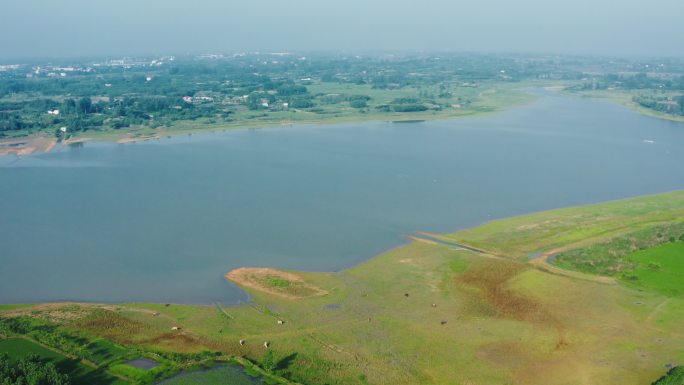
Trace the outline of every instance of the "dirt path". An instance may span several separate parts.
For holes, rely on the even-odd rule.
[[[645,322],[649,324],[652,323],[653,319],[660,310],[670,302],[671,298],[668,298],[664,300],[653,309],[649,314]]]
[[[474,247],[466,244],[449,241],[445,240],[438,234],[429,233],[427,232],[418,231],[415,233],[425,238],[411,237],[408,238],[423,241],[428,241],[455,247],[465,250],[471,251],[480,254],[486,254],[492,256],[510,259],[492,252]]]
[[[617,281],[613,277],[600,276],[596,276],[574,271],[563,269],[553,265],[547,261],[550,257],[559,253],[581,247],[579,244],[571,244],[543,252],[529,261],[530,264],[542,271],[552,274],[604,284],[613,285],[617,284]]]
[[[551,274],[605,284],[616,284],[616,280],[610,277],[598,276],[594,276],[578,272],[571,271],[559,268],[548,263],[549,257],[558,253],[580,247],[576,244],[571,244],[544,252],[528,262],[530,264],[541,271]],[[435,245],[442,245],[451,246],[463,250],[470,251],[482,257],[500,260],[511,261],[516,261],[516,259],[492,253],[466,245],[442,240],[437,235],[421,232],[416,233],[426,238],[422,238],[414,236],[404,235],[404,238],[418,242]]]

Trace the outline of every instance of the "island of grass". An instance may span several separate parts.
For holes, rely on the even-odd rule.
[[[6,308],[0,314],[0,333],[50,341],[38,331],[52,326],[52,334],[83,337],[82,347],[94,340],[106,341],[137,355],[153,358],[170,368],[156,377],[137,377],[137,383],[149,383],[187,368],[208,367],[218,362],[235,361],[278,383],[327,384],[569,384],[582,383],[639,385],[652,383],[684,362],[684,303],[683,276],[684,191],[581,207],[561,209],[491,222],[478,227],[451,234],[411,234],[413,242],[389,251],[355,267],[338,273],[284,272],[271,269],[245,269],[227,275],[252,295],[252,302],[233,307],[167,304],[59,304]],[[118,368],[124,360],[104,361],[103,368],[126,377]]]
[[[290,299],[299,299],[327,295],[327,291],[307,282],[299,275],[292,273],[269,268],[238,268],[226,274],[226,278],[245,288],[251,289],[277,296]]]

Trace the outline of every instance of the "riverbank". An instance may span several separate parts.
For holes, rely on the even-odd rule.
[[[684,297],[668,297],[643,285],[638,291],[628,286],[591,280],[586,273],[559,274],[539,257],[549,251],[611,241],[638,231],[684,221],[684,190],[670,193],[586,206],[548,211],[495,221],[451,234],[428,234],[445,242],[416,240],[343,271],[325,273],[268,271],[267,277],[275,276],[269,290],[249,285],[242,285],[252,296],[252,302],[234,307],[166,304],[138,304],[36,307],[13,307],[2,311],[2,317],[27,317],[50,320],[64,328],[152,352],[182,352],[190,354],[215,350],[223,355],[243,357],[271,370],[266,371],[302,383],[363,384],[522,383],[552,385],[578,382],[587,377],[605,383],[637,385],[654,381],[674,366],[684,363],[681,347],[684,343],[680,322],[684,309]],[[287,288],[290,279],[325,291],[324,295],[292,298],[271,291]],[[451,244],[470,245],[478,251],[467,250]],[[414,237],[425,239],[426,235],[417,233]]]
[[[328,125],[352,123],[387,122],[399,123],[454,119],[464,117],[483,116],[532,103],[541,96],[524,91],[534,87],[574,97],[588,97],[608,100],[621,105],[639,114],[655,118],[677,122],[684,122],[684,118],[656,111],[640,106],[632,101],[634,94],[627,91],[565,91],[566,85],[550,82],[532,83],[528,82],[522,85],[493,88],[482,91],[479,95],[479,99],[469,107],[454,107],[441,110],[411,113],[388,113],[380,112],[332,114],[319,114],[302,110],[239,118],[232,122],[184,121],[175,122],[174,127],[134,127],[123,129],[92,130],[69,135],[67,139],[59,141],[50,132],[5,138],[0,138],[0,156],[6,155],[23,156],[51,151],[55,147],[86,142],[111,142],[125,144],[155,140],[176,136],[228,131],[232,130],[280,127],[290,127],[294,125]]]
[[[626,107],[642,115],[675,122],[684,122],[684,117],[665,113],[644,107],[634,102],[633,98],[639,94],[634,92],[619,90],[600,90],[596,91],[566,91],[565,94],[570,95],[596,98],[608,100]]]
[[[54,138],[40,136],[38,137],[29,137],[17,139],[0,140],[0,156],[6,155],[25,156],[33,154],[37,152],[48,153],[54,148],[58,141]]]
[[[10,155],[23,156],[39,152],[46,152],[44,142],[51,141],[58,146],[72,143],[92,141],[99,142],[112,142],[123,144],[162,139],[166,137],[235,130],[322,124],[329,125],[351,123],[384,122],[415,122],[433,120],[453,119],[463,117],[487,115],[530,103],[539,98],[525,91],[526,88],[547,86],[549,82],[507,85],[503,84],[481,90],[477,100],[468,106],[453,106],[439,110],[433,110],[422,112],[382,112],[370,110],[362,113],[355,109],[334,113],[318,113],[305,110],[296,110],[257,114],[245,113],[228,122],[216,122],[205,119],[193,121],[176,121],[172,127],[164,127],[152,128],[143,126],[119,129],[92,130],[68,134],[67,139],[57,142],[52,131],[22,136],[0,138],[0,155]],[[341,86],[340,91],[354,91],[353,86],[350,90]],[[8,151],[2,151],[5,146]],[[330,87],[325,87],[328,92]]]

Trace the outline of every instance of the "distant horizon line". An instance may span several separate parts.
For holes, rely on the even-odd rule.
[[[337,56],[360,55],[371,57],[394,55],[417,56],[424,55],[431,56],[448,54],[453,55],[513,56],[540,57],[548,56],[555,57],[582,58],[609,59],[673,59],[684,60],[684,55],[658,54],[612,54],[578,53],[538,52],[524,51],[487,51],[443,49],[426,50],[408,49],[365,49],[351,50],[345,49],[335,50],[313,49],[292,50],[264,49],[256,49],[252,50],[234,50],[230,51],[212,50],[207,50],[192,52],[174,53],[170,52],[126,53],[95,54],[89,55],[70,54],[57,56],[52,55],[42,56],[38,55],[24,56],[20,55],[16,56],[0,57],[0,64],[4,65],[33,63],[51,61],[76,61],[133,58],[143,59],[164,57],[195,58],[202,56],[217,55],[225,56],[248,55],[306,55]]]

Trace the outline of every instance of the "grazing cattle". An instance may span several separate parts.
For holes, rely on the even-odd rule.
[[[245,345],[245,341],[244,339],[240,339],[239,342],[240,345],[243,346]]]
[[[448,321],[441,321],[441,325],[445,325],[447,322]]]
[[[432,303],[432,307],[435,308],[437,307],[436,303]]]
[[[404,295],[405,297],[409,297],[409,293],[405,293]]]
[[[284,324],[284,321],[282,320],[277,320],[277,323],[280,325]]]
[[[267,341],[265,341],[263,345],[265,349],[266,348],[269,348],[270,343]]]
[[[171,330],[173,331],[177,331],[181,330],[181,327],[177,326],[172,326]]]

